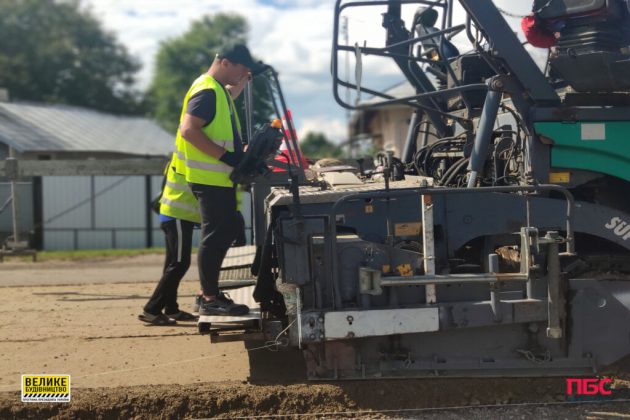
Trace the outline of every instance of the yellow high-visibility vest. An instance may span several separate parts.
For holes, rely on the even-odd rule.
[[[184,117],[189,99],[202,90],[211,89],[215,92],[216,100],[216,111],[214,119],[207,126],[203,128],[203,132],[214,142],[228,151],[234,152],[234,136],[230,114],[232,112],[239,134],[241,129],[240,124],[233,101],[222,87],[214,78],[207,74],[203,74],[195,80],[185,96],[180,119],[180,125]],[[183,138],[178,127],[176,139],[177,158],[176,171],[180,174],[184,175],[187,182],[208,185],[226,187],[233,187],[233,183],[229,178],[232,168],[217,159],[202,152]]]
[[[184,176],[177,173],[174,169],[178,159],[176,153],[174,153],[171,162],[166,170],[166,180],[160,201],[160,214],[171,217],[196,223],[201,223],[200,205],[194,196]]]

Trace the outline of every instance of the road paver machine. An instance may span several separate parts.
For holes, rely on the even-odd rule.
[[[333,91],[338,104],[361,113],[401,104],[408,107],[410,120],[403,153],[379,152],[375,168],[322,167],[316,180],[309,181],[297,163],[273,182],[261,179],[253,183],[258,254],[253,269],[257,279],[254,296],[262,311],[245,329],[278,348],[300,349],[305,359],[309,380],[432,376],[533,376],[593,374],[630,354],[630,6],[626,0],[534,0],[532,16],[539,29],[554,34],[555,41],[541,70],[506,20],[502,11],[491,0],[336,1],[332,54]],[[382,32],[380,45],[341,43],[343,16],[378,14]],[[408,89],[380,89],[370,86],[370,70],[378,73],[380,66],[368,64],[370,56],[397,67]],[[353,57],[354,77],[342,76],[345,56]],[[212,330],[210,320],[201,319],[200,329],[221,338],[223,332]]]

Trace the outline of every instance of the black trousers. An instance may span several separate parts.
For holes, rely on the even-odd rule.
[[[221,267],[227,251],[236,238],[240,227],[240,223],[237,211],[236,192],[235,188],[211,186],[198,184],[190,184],[191,190],[199,202],[202,217],[201,234],[197,257],[201,287],[205,295],[215,296],[219,293],[218,282]]]
[[[144,308],[144,311],[154,315],[159,314],[163,309],[166,314],[178,313],[179,309],[177,302],[177,291],[181,280],[189,268],[191,261],[192,234],[195,223],[183,220],[176,219],[171,221],[163,222],[161,227],[165,234],[166,252],[164,267],[162,276],[155,289],[150,299]]]

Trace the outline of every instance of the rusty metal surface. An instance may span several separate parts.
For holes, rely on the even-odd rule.
[[[304,204],[315,203],[333,202],[342,197],[352,193],[357,193],[371,191],[378,191],[386,189],[384,182],[371,182],[358,185],[343,185],[324,190],[318,187],[308,186],[300,187],[300,202]],[[270,206],[277,205],[286,205],[291,203],[292,199],[291,193],[285,188],[273,188],[267,200]],[[402,181],[396,181],[390,182],[390,189],[408,189],[420,187],[423,181],[427,181],[427,185],[432,185],[433,180],[423,177],[409,177]]]

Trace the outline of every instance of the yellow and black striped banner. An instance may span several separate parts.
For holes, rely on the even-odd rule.
[[[64,374],[22,374],[21,388],[22,390],[21,398],[22,402],[69,402],[71,397],[70,390],[71,382],[70,375]]]

